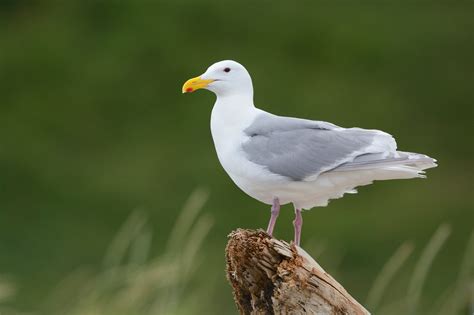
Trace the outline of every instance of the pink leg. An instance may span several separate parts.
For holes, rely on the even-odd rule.
[[[280,210],[280,205],[279,200],[278,198],[274,198],[273,203],[271,210],[271,217],[268,225],[267,232],[270,236],[272,236],[276,221],[278,217]]]
[[[295,220],[293,221],[294,227],[294,241],[298,246],[300,245],[302,226],[303,222],[302,218],[301,209],[299,209],[295,208]]]

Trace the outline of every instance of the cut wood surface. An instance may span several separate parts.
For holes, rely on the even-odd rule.
[[[317,262],[300,247],[273,238],[263,231],[238,229],[230,234],[226,249],[227,269],[227,277],[232,287],[235,301],[241,314],[366,314],[371,314],[354,299],[339,283],[323,270]]]

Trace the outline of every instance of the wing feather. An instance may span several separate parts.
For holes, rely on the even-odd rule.
[[[378,154],[384,158],[396,151],[396,143],[389,134],[376,130],[369,130],[358,128],[342,128],[326,122],[315,121],[277,116],[266,113],[258,116],[254,121],[245,131],[249,139],[243,143],[242,147],[249,160],[265,167],[271,172],[290,178],[296,181],[312,180],[322,173],[354,161],[358,157],[362,157],[368,154]]]

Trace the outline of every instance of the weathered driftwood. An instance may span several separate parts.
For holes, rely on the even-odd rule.
[[[321,268],[318,263],[301,248],[273,238],[261,230],[256,231],[239,229],[230,234],[226,249],[227,269],[227,277],[233,289],[234,299],[241,314],[358,314],[369,314],[369,312],[353,298],[347,292],[342,286]]]

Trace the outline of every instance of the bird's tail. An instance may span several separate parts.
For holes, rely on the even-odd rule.
[[[406,159],[403,163],[403,165],[413,166],[413,167],[417,168],[421,171],[427,169],[432,168],[437,166],[437,160],[426,155],[422,154],[409,152],[397,151],[397,154],[402,157],[406,157]]]
[[[341,165],[332,171],[349,171],[360,170],[381,169],[394,168],[392,167],[401,168],[406,168],[419,173],[420,174],[424,174],[423,170],[437,166],[435,159],[423,154],[401,151],[397,151],[389,157],[381,158],[378,156],[370,154],[354,160],[355,161]]]

